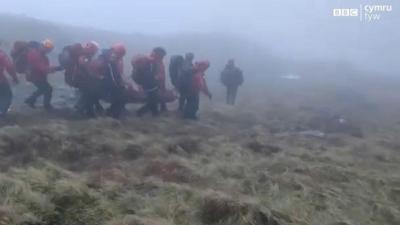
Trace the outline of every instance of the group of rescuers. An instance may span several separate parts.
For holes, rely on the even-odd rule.
[[[199,96],[201,91],[211,99],[213,95],[209,92],[204,75],[210,64],[207,60],[194,62],[194,53],[188,53],[184,56],[177,55],[170,58],[169,73],[174,90],[167,90],[166,85],[166,73],[163,61],[168,52],[162,47],[155,47],[149,55],[134,56],[131,62],[133,68],[131,77],[139,88],[135,88],[131,83],[125,81],[123,77],[123,58],[127,52],[123,43],[116,43],[109,48],[99,51],[99,45],[94,41],[82,44],[78,43],[64,47],[58,58],[59,66],[51,66],[47,56],[55,47],[51,40],[47,39],[41,42],[32,41],[28,42],[22,41],[16,41],[13,46],[9,57],[0,48],[0,117],[5,116],[9,110],[12,100],[12,92],[6,75],[6,70],[16,85],[20,82],[16,73],[25,74],[26,80],[34,85],[37,89],[24,102],[29,106],[35,109],[37,99],[43,95],[43,105],[46,110],[53,110],[51,102],[53,89],[48,80],[48,75],[60,71],[65,71],[65,80],[66,84],[79,90],[80,96],[75,106],[78,112],[89,117],[94,117],[104,114],[118,119],[124,111],[126,103],[143,103],[144,105],[135,112],[139,117],[149,113],[156,117],[160,112],[167,111],[166,103],[174,101],[179,94],[179,110],[185,119],[197,119],[197,112],[199,108]],[[221,83],[227,87],[227,104],[234,105],[238,88],[243,82],[242,70],[235,66],[234,60],[229,60],[221,75]],[[100,101],[106,101],[111,104],[105,111]]]

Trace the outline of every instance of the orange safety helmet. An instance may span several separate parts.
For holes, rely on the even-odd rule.
[[[54,49],[54,45],[53,41],[49,40],[51,39],[46,39],[44,40],[43,40],[41,44],[42,44],[42,46],[45,50],[50,51],[53,49]]]

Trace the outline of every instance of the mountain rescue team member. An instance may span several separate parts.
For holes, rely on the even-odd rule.
[[[81,44],[79,43],[65,47],[63,51],[59,57],[60,64],[65,67],[65,80],[68,85],[76,88],[80,88],[83,81],[88,74],[88,66],[90,62],[99,49],[98,42],[92,41],[85,44]]]
[[[78,77],[80,77],[79,64],[79,59],[80,57],[83,53],[83,48],[82,44],[78,43],[64,47],[58,58],[60,64],[65,70],[64,74],[65,82],[68,86],[72,87],[77,88],[79,87],[78,83]]]
[[[201,62],[196,62],[194,66],[194,73],[192,81],[188,90],[189,90],[186,94],[186,100],[187,102],[184,109],[184,118],[187,119],[197,120],[198,119],[196,115],[199,108],[199,96],[200,92],[203,92],[211,101],[212,95],[208,89],[206,81],[204,77],[205,76],[205,72],[209,67],[210,65],[208,61],[199,61]]]
[[[109,68],[110,74],[113,79],[112,83],[114,84],[110,91],[111,101],[111,105],[108,111],[108,115],[109,115],[115,118],[119,118],[125,107],[126,102],[124,98],[125,88],[125,82],[123,78],[123,71],[124,69],[123,58],[126,54],[126,49],[123,43],[117,43],[112,46],[111,62]],[[112,72],[110,71],[112,67]]]
[[[81,95],[75,107],[81,113],[91,117],[95,115],[92,102],[90,102],[92,98],[91,86],[93,82],[93,79],[90,75],[90,64],[93,58],[99,50],[99,46],[96,41],[92,41],[85,44],[81,44],[79,43],[65,47],[59,57],[60,64],[65,68],[65,82],[70,86],[78,89]],[[97,101],[94,105],[97,112],[101,113],[103,109],[100,103]]]
[[[126,54],[126,50],[125,46],[121,43],[116,43],[109,49],[103,50],[102,54],[95,60],[91,64],[91,73],[97,80],[97,92],[95,97],[92,101],[92,105],[101,98],[109,100],[111,104],[107,111],[107,115],[108,115],[114,118],[118,118],[120,117],[125,105],[124,93],[125,89],[125,83],[123,79],[123,58]]]
[[[152,53],[147,57],[139,59],[139,61],[142,61],[141,64],[147,64],[143,66],[145,69],[137,76],[141,76],[139,78],[135,79],[136,83],[142,87],[146,94],[146,101],[145,105],[140,108],[137,112],[137,116],[142,116],[151,110],[152,116],[158,116],[159,112],[158,106],[160,102],[159,96],[160,90],[165,90],[165,70],[163,60],[166,54],[167,54],[165,49],[161,47],[158,47],[153,49]],[[166,110],[166,106],[161,105],[161,108]]]
[[[236,68],[235,63],[233,59],[232,59],[230,60],[229,60],[224,70],[222,71],[221,76],[221,81],[226,88],[227,88],[227,104],[232,105],[236,104],[235,103],[236,97],[237,95],[238,87],[243,84],[244,80],[242,71],[237,67]]]
[[[37,89],[30,97],[25,100],[25,103],[29,105],[30,107],[35,108],[36,101],[39,96],[43,95],[44,99],[44,106],[46,110],[50,110],[53,108],[51,104],[52,94],[53,89],[52,88],[48,81],[48,74],[56,72],[62,69],[58,66],[56,67],[50,66],[49,60],[47,54],[53,50],[54,46],[53,42],[49,39],[45,39],[41,44],[40,48],[32,48],[28,51],[27,56],[28,69],[27,74],[27,80],[35,85]]]
[[[171,83],[174,87],[174,88],[178,93],[180,92],[180,88],[179,77],[180,77],[182,73],[182,69],[184,61],[184,57],[180,55],[174,55],[170,57],[169,68],[169,75]],[[178,110],[178,111],[182,111],[179,107]]]
[[[6,71],[12,78],[14,83],[17,84],[19,81],[16,74],[15,68],[10,58],[1,50],[0,51],[0,117],[2,117],[6,115],[11,104],[12,100],[12,92],[7,78],[5,75]]]
[[[192,79],[192,78],[194,74],[194,67],[193,63],[194,57],[195,57],[193,53],[186,53],[181,72],[179,79],[179,89],[178,91],[180,96],[179,99],[179,105],[178,110],[182,113],[185,106],[187,98],[186,97],[188,90],[185,89],[185,85],[184,84],[186,79]]]
[[[163,60],[166,54],[166,52],[163,48],[159,47],[154,49],[152,53],[152,57],[156,66],[156,80],[158,81],[158,85],[159,89],[158,94],[161,95],[165,94],[166,90],[166,77],[164,60]],[[165,102],[159,101],[160,108],[160,112],[166,112],[168,111],[167,106]]]
[[[96,113],[101,114],[103,113],[104,109],[97,98],[92,97],[93,92],[91,86],[93,82],[93,78],[90,74],[90,66],[94,56],[96,55],[99,49],[99,45],[96,41],[92,41],[87,43],[83,46],[83,50],[82,54],[79,58],[78,62],[78,66],[80,73],[78,73],[82,76],[78,79],[78,83],[80,83],[80,89],[82,93],[82,99],[83,103],[86,108],[86,112],[88,116],[94,116],[93,110],[93,105],[96,112]],[[90,103],[91,99],[94,99],[92,107],[90,109]]]

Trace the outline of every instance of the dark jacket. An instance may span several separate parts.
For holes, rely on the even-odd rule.
[[[187,61],[185,60],[180,71],[178,83],[178,87],[179,91],[183,93],[186,92],[190,91],[191,87],[191,83],[196,72],[197,72],[194,67],[193,63],[191,61]]]
[[[243,84],[244,80],[242,71],[239,68],[235,67],[230,67],[228,66],[222,71],[221,76],[221,81],[224,85],[228,87],[239,86]]]

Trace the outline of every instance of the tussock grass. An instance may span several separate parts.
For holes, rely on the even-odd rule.
[[[293,83],[275,78],[265,84],[242,91],[237,107],[221,106],[222,96],[216,95],[216,102],[202,102],[199,122],[188,122],[179,120],[172,115],[168,117],[138,119],[131,116],[121,121],[105,118],[89,120],[76,120],[62,115],[44,114],[40,111],[14,111],[10,121],[0,121],[0,225],[172,225],[176,224],[203,225],[400,225],[400,173],[398,103],[398,89],[392,85],[390,90],[383,92],[384,84],[371,85],[367,80],[348,77],[343,80],[330,70],[327,77],[325,68],[318,74],[313,70],[303,71],[302,79]],[[320,130],[327,135],[323,138],[308,137],[298,133],[305,130]],[[65,94],[63,87],[57,86],[54,93]],[[28,89],[24,86],[15,93],[24,93]],[[338,117],[343,117],[347,123],[338,123]],[[137,106],[129,106],[130,111]]]
[[[99,225],[104,224],[189,224],[197,225],[222,224],[254,225],[335,224],[395,224],[399,221],[398,175],[387,171],[398,171],[397,158],[393,156],[393,145],[386,144],[394,139],[386,138],[384,142],[354,137],[347,134],[333,136],[344,139],[341,146],[329,139],[315,139],[298,136],[275,136],[265,125],[257,125],[244,129],[232,130],[232,124],[219,123],[220,129],[229,129],[228,133],[210,136],[205,130],[215,131],[215,125],[198,125],[205,134],[196,133],[189,137],[184,137],[185,132],[196,130],[195,125],[171,128],[174,120],[164,120],[161,125],[155,121],[146,121],[152,124],[146,131],[157,135],[149,135],[137,130],[137,126],[143,125],[142,121],[131,119],[122,124],[108,119],[73,122],[53,121],[41,126],[24,127],[14,126],[0,129],[0,137],[3,171],[0,175],[0,197],[2,209],[0,214],[3,225],[35,224],[40,225],[58,224],[62,225],[77,224]],[[374,148],[382,149],[379,154]],[[24,148],[16,150],[15,146]],[[111,126],[112,130],[104,129]]]
[[[30,167],[26,169],[14,169],[0,177],[0,194],[3,206],[10,210],[10,216],[16,224],[74,224],[78,223],[85,224],[98,224],[112,217],[114,213],[112,205],[109,205],[108,200],[101,193],[89,188],[78,178],[70,173],[52,165],[44,165],[37,168]]]

